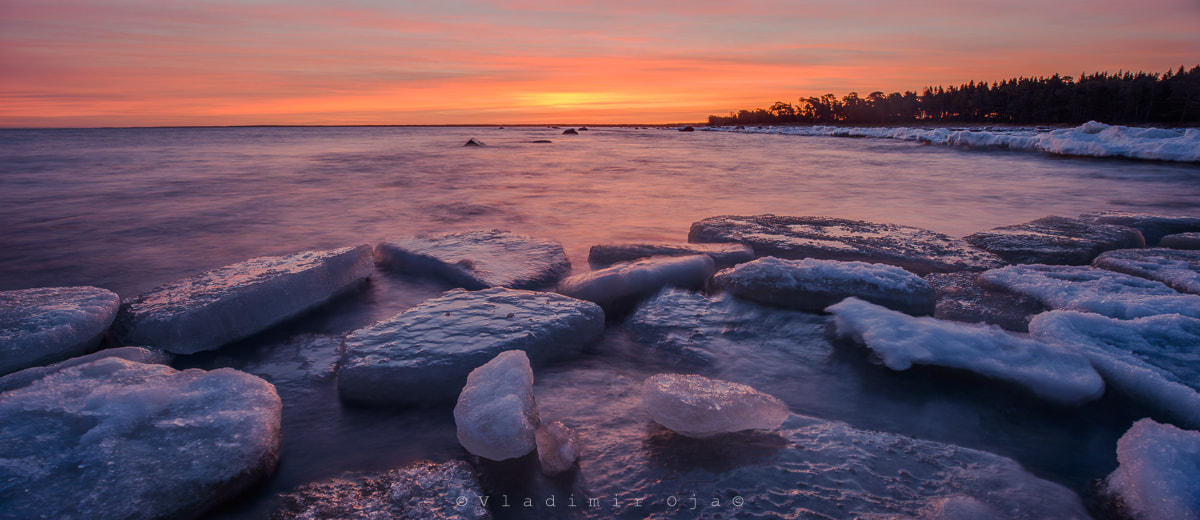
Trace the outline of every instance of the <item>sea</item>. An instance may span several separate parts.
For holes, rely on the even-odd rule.
[[[363,244],[427,233],[497,228],[560,241],[578,273],[587,272],[587,252],[593,244],[686,240],[690,223],[716,215],[819,215],[916,226],[956,237],[1051,215],[1069,216],[1106,210],[1200,217],[1200,165],[1074,157],[982,148],[970,149],[882,139],[685,131],[672,128],[593,127],[568,136],[561,127],[245,127],[247,128],[0,129],[0,290],[92,284],[129,298],[169,281],[254,257]],[[515,465],[482,466],[485,490],[498,496],[565,496],[671,479],[679,467],[715,472],[711,445],[664,446],[643,412],[629,405],[628,393],[643,379],[658,372],[691,372],[744,383],[783,399],[796,414],[846,423],[854,429],[883,432],[989,452],[1014,459],[1032,474],[1075,491],[1094,515],[1103,516],[1096,483],[1116,467],[1115,441],[1144,413],[1115,397],[1070,410],[1034,402],[1021,392],[938,371],[893,372],[872,361],[866,351],[831,341],[825,315],[790,317],[788,340],[749,331],[707,365],[689,365],[655,352],[623,322],[610,320],[605,337],[581,358],[539,370],[535,388],[543,414],[579,430],[586,441],[577,476],[549,480]],[[279,496],[307,483],[398,468],[419,461],[469,457],[457,441],[450,408],[366,409],[340,404],[335,389],[337,349],[345,333],[390,317],[452,287],[442,282],[378,270],[362,288],[308,315],[221,350],[176,358],[176,368],[234,367],[273,382],[284,402],[282,455],[275,477],[207,517],[236,519],[267,518],[279,507]],[[498,518],[649,516],[646,511],[495,510]],[[740,493],[715,478],[679,486],[701,500]],[[690,511],[662,507],[657,518],[735,517],[728,508]],[[662,462],[634,472],[639,482],[622,483],[629,467],[647,460]],[[737,465],[740,455],[725,453],[718,463]],[[754,462],[769,467],[773,456],[757,453]],[[669,462],[645,454],[669,448]],[[588,443],[608,448],[589,455]],[[463,146],[471,138],[485,146]]]

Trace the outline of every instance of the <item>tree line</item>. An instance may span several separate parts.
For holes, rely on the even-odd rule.
[[[992,83],[974,81],[955,87],[926,87],[921,94],[911,91],[887,94],[877,91],[862,98],[854,91],[839,99],[833,94],[815,97],[800,98],[797,104],[777,102],[770,107],[744,110],[724,116],[709,115],[709,124],[714,126],[836,123],[875,124],[923,122],[954,122],[1020,124],[1078,124],[1091,120],[1114,124],[1170,123],[1168,124],[1200,123],[1200,65],[1187,70],[1182,66],[1177,70],[1164,73],[1127,72],[1083,74],[1078,79],[1060,75],[1032,78],[1021,77]]]

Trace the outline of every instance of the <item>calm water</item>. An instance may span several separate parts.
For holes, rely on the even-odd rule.
[[[0,130],[0,290],[55,285],[97,285],[129,297],[167,281],[256,256],[365,243],[424,232],[501,228],[562,241],[578,272],[586,269],[587,247],[604,241],[685,240],[690,222],[718,214],[828,215],[918,226],[956,236],[1052,214],[1065,215],[1108,209],[1200,216],[1200,168],[1190,165],[1056,158],[1035,154],[943,148],[896,141],[601,128],[570,136],[548,128],[250,128],[223,129]],[[617,407],[637,382],[657,371],[689,370],[749,384],[785,399],[796,413],[849,422],[853,426],[948,442],[1013,457],[1039,476],[1064,484],[1089,499],[1091,482],[1115,468],[1115,441],[1139,414],[1111,398],[1071,412],[1030,406],[1028,399],[935,373],[896,373],[868,363],[864,352],[828,343],[823,316],[795,315],[783,339],[770,330],[743,331],[751,341],[730,340],[730,348],[709,367],[681,368],[669,360],[647,359],[645,344],[617,323],[585,358],[538,372],[537,390],[544,417],[576,427],[597,446],[639,445],[646,416]],[[284,449],[279,472],[271,482],[221,517],[262,518],[275,508],[274,495],[301,484],[354,471],[381,471],[424,458],[439,460],[462,456],[449,409],[386,412],[342,407],[336,397],[333,368],[342,334],[407,309],[449,287],[380,271],[365,288],[312,315],[223,350],[179,359],[177,367],[233,366],[273,381],[284,399]],[[521,469],[493,468],[496,473],[525,475],[508,481],[485,473],[494,490],[586,490],[616,483],[546,481]],[[609,454],[582,460],[591,476],[617,475],[631,460]],[[472,136],[489,146],[461,147]]]

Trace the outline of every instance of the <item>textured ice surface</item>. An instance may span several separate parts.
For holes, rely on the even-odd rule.
[[[1055,216],[1048,216],[1027,223],[1001,227],[968,235],[964,240],[980,248],[994,253],[1009,263],[1021,264],[1086,265],[1101,253],[1108,250],[1145,247],[1145,240],[1138,230],[1123,226]]]
[[[1161,282],[1181,292],[1200,294],[1200,251],[1189,251],[1156,248],[1152,249],[1139,249],[1117,250],[1103,253],[1092,263],[1096,267],[1128,274]]]
[[[256,258],[212,270],[166,284],[124,302],[114,329],[125,344],[155,346],[179,355],[215,349],[234,341],[245,338],[320,305],[364,281],[373,271],[373,254],[368,245],[325,251],[307,251],[284,256]]]
[[[1084,266],[1021,265],[1007,267],[980,273],[978,278],[983,287],[1013,292],[1031,297],[1054,309],[1087,311],[1122,319],[1127,319],[1162,314],[1178,313],[1187,316],[1200,317],[1200,296],[1180,293],[1161,283],[1126,274]]]
[[[642,388],[642,405],[651,415],[655,422],[679,434],[696,438],[707,438],[715,435],[746,430],[770,430],[778,428],[790,414],[789,408],[783,401],[743,384],[706,378],[698,375],[658,374],[645,379]]]
[[[1148,246],[1157,246],[1166,235],[1193,232],[1200,232],[1200,217],[1192,217],[1144,214],[1115,211],[1105,211],[1080,215],[1079,218],[1100,223],[1126,226],[1139,230],[1143,235]],[[1171,247],[1165,245],[1161,247]]]
[[[651,296],[665,287],[702,288],[715,271],[714,261],[706,255],[652,258],[618,265],[570,277],[559,285],[558,292],[572,297],[594,302],[609,311],[633,304],[639,299]]]
[[[533,289],[553,284],[570,271],[570,263],[561,245],[555,241],[536,238],[499,230],[428,235],[383,242],[376,246],[376,256],[381,263],[394,270],[415,274],[438,276],[469,290],[499,287],[522,289]]]
[[[934,314],[936,298],[933,288],[922,278],[901,268],[889,265],[814,259],[784,260],[769,256],[719,272],[714,282],[738,297],[769,304],[818,313],[830,305],[852,296],[913,315]]]
[[[0,394],[0,499],[4,515],[20,518],[97,519],[190,518],[262,480],[274,470],[280,445],[281,402],[273,386],[259,378],[231,369],[177,371],[165,365],[136,363],[112,356],[51,373],[27,386]]]
[[[55,287],[5,291],[0,291],[0,375],[30,367],[42,365],[84,354],[98,345],[114,320],[120,302],[116,293],[96,287]]]
[[[689,242],[704,243],[738,242],[751,246],[758,256],[772,256],[788,259],[811,258],[891,264],[919,274],[995,268],[1005,264],[998,257],[945,235],[914,227],[814,216],[777,216],[768,214],[753,216],[724,216],[712,217],[693,223],[688,237]]]
[[[540,467],[545,475],[555,475],[566,471],[573,467],[581,452],[582,447],[579,435],[560,421],[556,421],[542,425],[536,430],[535,435]]]
[[[499,353],[495,358],[471,372],[454,408],[454,414],[459,442],[471,453],[496,461],[520,457],[536,449],[535,431],[541,425],[533,392],[533,372],[526,354],[518,349]]]
[[[27,386],[37,380],[64,369],[109,357],[116,357],[139,363],[154,364],[167,364],[171,361],[172,355],[156,349],[137,347],[120,347],[100,351],[51,364],[46,366],[32,367],[0,377],[0,392],[8,391]]]
[[[1181,233],[1164,236],[1159,244],[1162,247],[1183,250],[1200,250],[1200,232],[1194,232],[1190,233]]]
[[[586,345],[598,339],[604,331],[604,313],[594,304],[553,293],[494,288],[480,291],[453,290],[385,320],[353,332],[344,340],[338,372],[338,392],[347,401],[383,404],[413,404],[453,402],[472,371],[506,350],[524,350],[536,365],[577,356]]]
[[[915,364],[932,365],[966,370],[985,376],[1021,385],[1042,398],[1062,404],[1078,404],[1098,399],[1104,392],[1103,380],[1081,353],[1064,347],[1005,331],[995,326],[950,322],[927,317],[913,317],[853,298],[849,299],[826,309],[835,315],[836,334],[866,346],[876,353],[885,365],[894,370],[906,370]]]
[[[1142,419],[1133,425],[1117,443],[1117,456],[1120,466],[1105,480],[1105,489],[1119,502],[1132,518],[1139,520],[1200,520],[1200,432],[1157,423],[1150,419]]]
[[[1088,358],[1110,387],[1129,395],[1157,410],[1165,411],[1189,426],[1200,428],[1200,319],[1171,314],[1153,316],[1121,321],[1096,314],[1071,311],[1052,311],[1037,316],[1030,322],[1030,333],[1039,339],[1060,342],[1077,348]]]
[[[440,464],[422,462],[380,475],[338,479],[304,485],[292,492],[280,496],[282,506],[271,518],[278,520],[383,520],[389,519],[484,520],[492,517],[481,504],[482,491],[473,470],[467,462],[452,460]]]
[[[607,244],[592,246],[589,253],[588,262],[593,266],[599,267],[656,256],[686,256],[704,254],[712,258],[717,267],[727,267],[753,260],[755,256],[753,249],[747,245],[730,243],[726,244],[657,243],[636,243],[632,244]]]
[[[958,272],[956,273],[932,273],[923,277],[933,288],[938,297],[934,317],[940,319],[976,323],[989,323],[998,325],[1005,329],[1018,332],[1028,332],[1028,323],[1032,316],[1047,310],[1045,306],[1036,300],[1029,297],[1004,291],[988,291],[977,282],[977,272]]]

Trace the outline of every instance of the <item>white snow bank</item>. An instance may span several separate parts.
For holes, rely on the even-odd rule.
[[[1182,294],[1159,282],[1116,272],[1084,266],[1050,266],[1037,264],[1012,266],[986,271],[977,276],[980,283],[988,288],[1006,290],[1031,297],[1054,309],[1087,311],[1122,319],[1177,313],[1185,316],[1200,317],[1200,295]]]
[[[1170,425],[1160,424],[1150,419],[1142,419],[1134,424],[1118,441],[1117,456],[1120,465],[1105,481],[1106,490],[1121,502],[1133,517],[1140,520],[1200,520],[1200,432],[1180,429]]]
[[[910,314],[919,315],[933,314],[936,304],[936,296],[931,285],[915,274],[895,266],[852,261],[823,260],[810,258],[799,260],[785,260],[772,257],[764,257],[723,271],[716,275],[715,282],[736,296],[764,303],[814,312],[852,296]]]
[[[976,129],[916,128],[907,127],[883,128],[820,126],[797,126],[746,128],[738,132],[817,136],[862,137],[893,139],[943,145],[970,147],[985,147],[1044,152],[1063,155],[1102,157],[1120,157],[1138,159],[1189,162],[1200,162],[1200,129],[1191,128],[1183,130],[1113,126],[1091,121],[1078,127],[1044,132],[1028,128],[988,128]],[[717,128],[724,131],[734,131],[728,128]]]
[[[838,336],[851,339],[872,349],[886,366],[894,370],[906,370],[914,364],[933,365],[966,370],[985,376],[1021,385],[1040,397],[1062,404],[1078,404],[1098,399],[1104,392],[1103,380],[1082,354],[1061,346],[1042,342],[1026,336],[1008,332],[995,325],[970,324],[945,321],[927,317],[914,317],[854,298],[849,299],[825,309],[835,315],[834,325]]]

